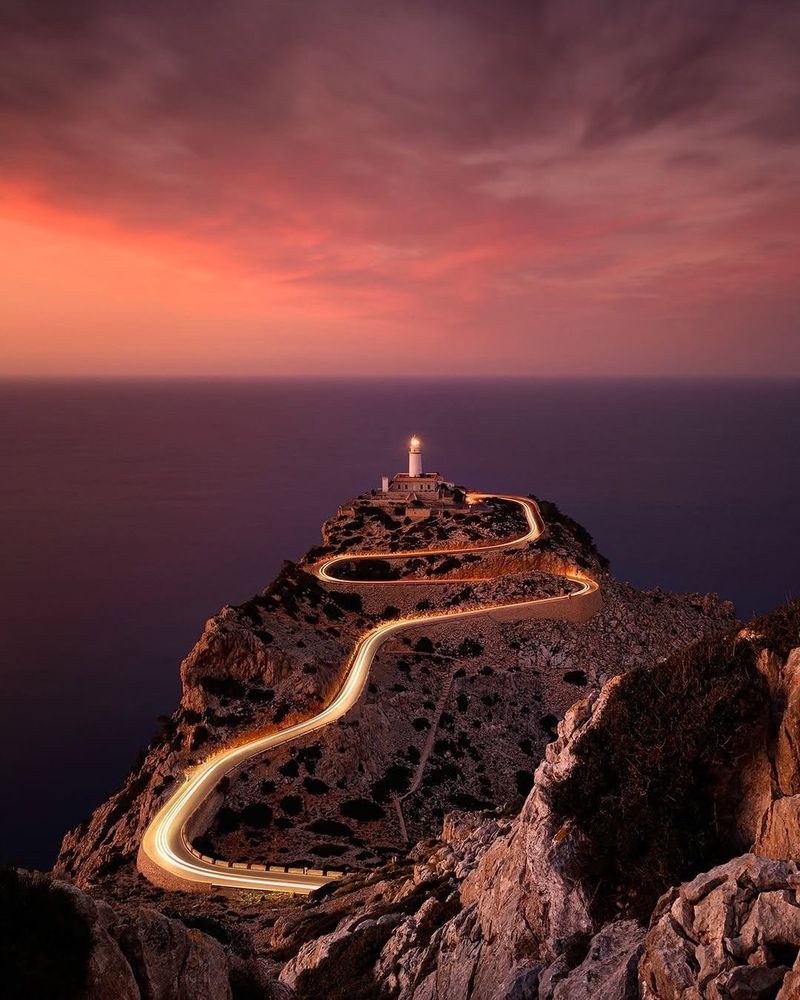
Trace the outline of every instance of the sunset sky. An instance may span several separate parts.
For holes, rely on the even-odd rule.
[[[553,0],[549,3],[457,0],[236,0],[214,4],[191,0],[4,0],[0,6],[0,370],[6,374],[700,374],[800,375],[800,3],[768,0]]]

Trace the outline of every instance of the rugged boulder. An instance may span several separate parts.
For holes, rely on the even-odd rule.
[[[592,938],[585,959],[570,970],[567,956],[563,955],[540,975],[537,1000],[638,1000],[637,972],[644,941],[644,929],[634,920],[611,922]]]
[[[702,641],[659,664],[620,675],[576,705],[566,715],[536,774],[534,788],[518,818],[483,852],[476,867],[460,882],[460,912],[420,944],[416,915],[407,919],[387,942],[375,972],[403,996],[420,1000],[445,995],[474,999],[530,996],[635,995],[633,969],[649,915],[657,898],[669,886],[742,849],[739,813],[754,809],[736,777],[745,768],[757,773],[774,767],[776,721],[792,701],[789,690],[771,688],[764,674],[765,661],[794,665],[797,653],[788,654],[787,643],[796,637],[800,608],[792,606],[742,632],[735,630],[714,640]],[[783,799],[775,799],[771,809],[776,814]]]
[[[646,938],[644,954],[638,971],[642,1000],[688,1000],[707,996],[711,1000],[790,1000],[800,995],[800,868],[796,862],[766,859],[746,854],[697,877],[691,882],[669,891],[659,902]]]
[[[231,976],[238,976],[221,944],[213,938],[149,908],[140,908],[134,917],[118,915],[109,905],[84,893],[72,885],[36,873],[6,870],[0,882],[0,937],[2,993],[9,1000],[37,997],[58,997],[68,1000],[225,1000],[231,999]],[[256,972],[250,977],[255,984],[259,980]]]
[[[758,666],[768,685],[771,704],[770,726],[764,736],[762,752],[743,770],[742,779],[747,792],[742,805],[740,822],[753,846],[754,853],[772,858],[791,858],[800,856],[800,649],[794,649],[786,659],[765,648],[759,657]],[[748,637],[757,642],[759,634],[754,630],[746,630]]]

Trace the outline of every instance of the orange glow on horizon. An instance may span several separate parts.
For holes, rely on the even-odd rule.
[[[797,322],[800,281],[796,45],[800,24],[797,4],[737,5],[721,24],[717,2],[649,4],[647,18],[631,18],[617,5],[589,2],[578,20],[564,4],[488,6],[454,2],[379,10],[357,2],[274,5],[244,0],[231,12],[177,3],[133,6],[122,17],[96,5],[67,5],[55,18],[47,5],[13,4],[3,30],[3,112],[0,116],[0,374],[329,375],[800,375]]]

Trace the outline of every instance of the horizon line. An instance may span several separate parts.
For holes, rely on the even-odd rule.
[[[800,382],[800,373],[767,373],[753,374],[731,373],[634,373],[574,374],[570,373],[548,374],[493,373],[489,374],[473,373],[395,373],[391,374],[339,373],[313,373],[264,373],[260,374],[228,373],[44,373],[0,374],[0,383],[47,382],[219,382],[316,381],[439,381],[633,381],[672,381],[695,382],[721,381],[760,382]]]

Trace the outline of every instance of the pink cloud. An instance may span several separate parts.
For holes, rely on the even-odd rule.
[[[25,240],[72,239],[74,256],[105,285],[96,322],[118,331],[136,330],[127,283],[132,261],[150,261],[147,349],[133,350],[121,335],[98,338],[81,354],[81,324],[57,324],[69,296],[56,274],[44,267],[33,277],[51,312],[34,302],[4,325],[13,369],[112,370],[134,362],[152,371],[212,370],[214,336],[231,344],[230,355],[246,371],[452,370],[557,372],[744,371],[755,362],[777,372],[800,371],[796,321],[799,245],[797,188],[800,88],[795,69],[800,17],[796,5],[770,0],[756,7],[709,0],[668,4],[541,3],[268,4],[248,0],[227,11],[195,4],[63,3],[13,6],[0,31],[0,186],[6,218],[27,223]],[[158,316],[159,307],[175,326],[202,325],[195,356]],[[48,351],[30,355],[19,325],[39,331]],[[96,246],[105,244],[119,267],[102,264]]]

